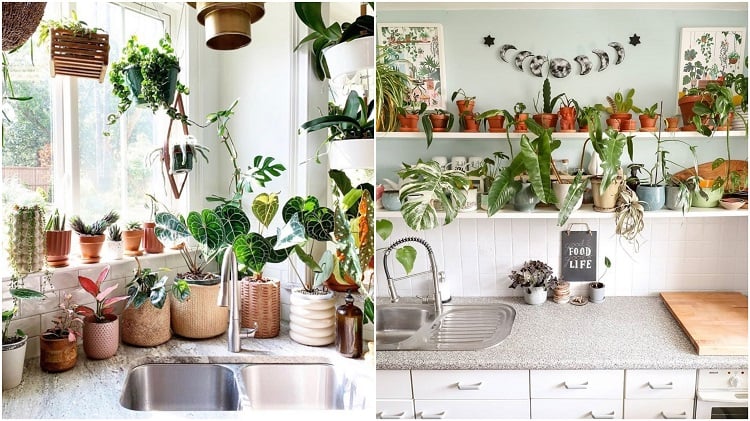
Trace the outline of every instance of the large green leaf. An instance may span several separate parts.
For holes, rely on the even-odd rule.
[[[205,209],[201,212],[192,211],[188,214],[187,221],[187,226],[192,236],[209,254],[213,254],[219,250],[223,243],[224,237],[223,223],[214,211],[209,209]]]
[[[286,202],[282,209],[282,217],[285,223],[288,223],[293,215],[300,213],[299,218],[301,222],[304,219],[302,213],[311,211],[319,207],[318,199],[313,196],[309,196],[304,199],[298,196],[294,196]]]
[[[564,226],[573,210],[574,206],[582,196],[586,189],[587,180],[582,178],[582,173],[579,171],[574,179],[562,204],[558,216],[558,226]]]
[[[312,238],[319,241],[330,241],[331,238],[330,234],[334,229],[334,217],[333,213],[330,209],[323,207],[318,207],[318,208],[308,212],[304,212],[302,222],[305,227],[305,231],[308,237]]]
[[[322,272],[321,268],[311,255],[305,252],[303,248],[299,246],[295,246],[293,249],[302,262],[308,267],[316,274]],[[328,252],[328,250],[325,251]]]
[[[14,288],[9,290],[10,295],[15,298],[21,299],[40,298],[45,298],[44,294],[34,290],[25,288]]]
[[[402,205],[401,212],[408,226],[417,231],[435,228],[438,220],[436,211],[432,203],[433,199],[438,200],[442,205],[445,216],[444,224],[448,224],[456,217],[458,210],[465,202],[466,198],[463,192],[469,185],[469,180],[463,172],[454,170],[442,170],[436,161],[420,162],[399,171],[399,175],[405,182],[400,191],[399,195]]]
[[[599,147],[601,151],[600,155],[602,172],[602,182],[600,188],[600,192],[602,195],[618,175],[618,171],[621,166],[621,156],[624,150],[627,141],[626,136],[613,130],[606,130],[607,138],[601,140]]]
[[[317,287],[321,285],[329,278],[333,271],[335,261],[334,260],[335,258],[333,254],[330,250],[325,250],[318,262],[318,266],[320,269],[320,271],[314,273],[314,279],[313,288]]]
[[[155,230],[156,235],[161,241],[166,242],[177,243],[191,235],[186,225],[176,216],[167,212],[160,212],[162,213],[157,213],[154,220],[156,225]]]
[[[249,232],[251,228],[251,223],[244,211],[235,205],[226,204],[218,206],[215,210],[215,212],[221,221],[223,228],[223,244],[228,246],[232,244],[237,236],[245,234]]]
[[[415,248],[409,245],[398,248],[396,251],[395,258],[401,263],[405,270],[406,274],[411,273],[417,253]]]
[[[307,241],[304,227],[300,221],[299,222],[298,214],[295,213],[287,224],[277,230],[277,239],[273,249],[282,249],[295,246],[303,243]]]
[[[333,41],[337,41],[341,33],[337,34],[332,28],[326,27],[322,17],[321,8],[321,2],[295,2],[294,6],[296,14],[303,23],[322,37],[324,37]]]
[[[381,219],[376,221],[376,230],[378,234],[382,240],[386,240],[391,234],[393,230],[393,223],[390,221],[385,219]]]
[[[277,243],[277,237],[275,236],[265,237],[267,243],[272,246],[269,255],[267,263],[281,263],[286,260],[293,249],[292,246],[278,249],[273,246]]]
[[[341,194],[346,195],[353,187],[350,179],[344,171],[336,169],[331,169],[328,173],[329,177],[333,180],[336,186],[341,193]]]
[[[257,195],[252,204],[252,211],[255,216],[263,226],[268,227],[279,209],[279,204],[278,195],[274,193],[262,193]]]
[[[491,186],[488,195],[488,215],[491,216],[495,214],[511,201],[520,188],[520,182],[514,179],[522,173],[524,168],[523,162],[523,158],[519,152],[509,165],[502,170]],[[525,138],[524,134],[521,141]]]
[[[238,236],[233,243],[233,249],[236,255],[238,262],[244,265],[257,275],[262,276],[262,272],[265,265],[270,259],[273,247],[268,241],[259,234],[255,233],[250,233]]]

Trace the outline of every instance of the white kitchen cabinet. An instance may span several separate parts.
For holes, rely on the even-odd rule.
[[[531,398],[570,399],[623,399],[624,374],[623,370],[532,370],[530,374]]]
[[[376,399],[376,419],[415,419],[414,405],[414,401],[410,399]]]
[[[694,419],[694,411],[695,399],[626,399],[624,407],[624,417],[627,419]]]
[[[483,400],[440,400],[416,399],[414,402],[414,407],[417,419],[445,418],[446,419],[529,419],[530,413],[529,399]]]
[[[623,410],[622,399],[537,399],[531,398],[531,415],[532,419],[619,419],[623,417]]]
[[[412,390],[411,375],[409,370],[376,370],[376,399],[413,399]]]
[[[696,377],[697,375],[696,370],[626,370],[625,379],[625,399],[634,399],[695,398]]]
[[[463,400],[486,399],[529,399],[529,372],[525,370],[413,370],[412,375],[414,399],[440,399]]]

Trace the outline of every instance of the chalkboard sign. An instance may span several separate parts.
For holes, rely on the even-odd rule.
[[[563,280],[571,282],[592,282],[596,280],[596,274],[597,232],[588,230],[586,231],[574,231],[566,230],[561,233],[561,276]]]

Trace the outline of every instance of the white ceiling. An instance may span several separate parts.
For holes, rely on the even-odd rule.
[[[591,2],[539,2],[535,1],[517,2],[463,2],[459,1],[447,2],[436,1],[416,2],[396,2],[388,0],[380,0],[375,3],[378,11],[411,10],[466,10],[499,9],[664,9],[687,10],[703,10],[707,9],[718,10],[731,10],[748,11],[748,1],[716,2],[697,2],[675,1],[649,2],[609,2],[605,1]]]

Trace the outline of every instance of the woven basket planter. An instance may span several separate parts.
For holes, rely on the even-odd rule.
[[[25,43],[33,34],[38,26],[43,16],[46,6],[46,2],[3,2],[2,7],[2,51],[9,51],[19,47]]]
[[[278,336],[280,329],[280,284],[278,280],[268,280],[260,281],[246,279],[240,281],[240,295],[241,323],[242,327],[252,328],[256,322],[258,327],[254,338],[272,338]]]
[[[190,285],[190,298],[184,302],[174,299],[170,301],[171,320],[172,328],[175,334],[188,338],[198,339],[214,337],[223,334],[228,329],[229,315],[229,307],[218,307],[217,302],[220,287],[218,279],[214,285],[202,285],[187,281]]]
[[[121,316],[121,338],[124,343],[137,346],[148,347],[160,345],[168,341],[171,337],[169,296],[167,296],[167,300],[161,309],[154,307],[150,301],[146,301],[140,308],[128,307],[124,310]]]
[[[51,76],[63,75],[95,79],[102,83],[105,77],[108,64],[109,46],[109,34],[92,34],[88,35],[78,34],[68,30],[57,28],[50,28],[50,68]]]

